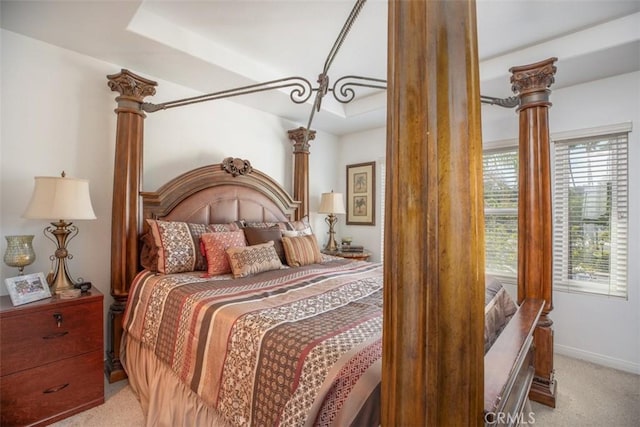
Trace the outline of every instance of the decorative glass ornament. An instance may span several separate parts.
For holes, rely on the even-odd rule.
[[[15,235],[11,236],[5,236],[7,243],[7,247],[4,256],[4,262],[9,266],[14,267],[18,267],[20,276],[22,275],[25,266],[32,264],[35,260],[36,256],[32,246],[32,241],[35,235]]]

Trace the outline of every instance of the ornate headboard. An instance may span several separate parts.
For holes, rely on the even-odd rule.
[[[173,179],[154,192],[141,192],[143,218],[174,220],[197,223],[226,223],[241,220],[269,222],[293,220],[301,202],[294,201],[282,187],[265,174],[252,168],[249,161],[236,158],[225,158],[222,163],[204,166],[185,173]]]

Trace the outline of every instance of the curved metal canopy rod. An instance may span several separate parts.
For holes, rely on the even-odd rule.
[[[142,110],[146,112],[152,112],[203,102],[265,91],[284,88],[291,87],[290,98],[294,103],[300,104],[309,100],[313,92],[318,89],[313,89],[311,83],[305,78],[294,76],[246,86],[230,89],[198,96],[176,100],[158,104],[146,102],[142,104]]]
[[[322,73],[318,77],[317,81],[319,85],[313,107],[310,114],[305,131],[304,142],[308,142],[309,133],[315,112],[320,111],[322,99],[326,94],[329,89],[329,79],[328,72],[331,65],[350,30],[355,20],[359,14],[366,1],[367,0],[357,0],[333,45],[326,59]],[[335,98],[335,92],[333,92]]]
[[[157,104],[146,102],[142,104],[142,110],[148,113],[197,103],[278,89],[291,88],[289,96],[292,102],[299,104],[307,102],[315,91],[316,95],[306,128],[305,143],[308,139],[308,132],[311,127],[315,112],[320,110],[323,97],[330,91],[336,100],[342,103],[349,103],[356,97],[354,88],[361,87],[386,90],[386,80],[368,77],[349,75],[337,79],[333,86],[329,88],[329,79],[328,72],[331,65],[366,1],[367,0],[356,0],[355,4],[336,39],[325,61],[323,69],[317,80],[318,87],[314,88],[308,80],[302,77],[294,76],[206,94]],[[481,95],[481,102],[508,108],[519,106],[519,98],[515,96],[504,98],[498,98]]]

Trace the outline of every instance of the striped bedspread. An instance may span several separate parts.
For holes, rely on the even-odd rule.
[[[132,287],[124,320],[125,332],[143,343],[187,385],[231,425],[348,425],[361,422],[357,418],[361,407],[377,406],[369,400],[380,380],[382,314],[382,265],[341,260],[262,273],[251,278],[228,280],[204,279],[195,274],[156,275],[148,272],[140,273]]]
[[[213,408],[228,424],[238,426],[377,425],[382,346],[382,265],[341,260],[273,271],[242,279],[219,277],[214,280],[200,277],[198,273],[162,275],[145,272],[139,274],[131,290],[124,321],[125,331],[146,347],[207,405]],[[487,348],[515,311],[515,305],[500,283],[488,277],[485,304],[485,339]]]

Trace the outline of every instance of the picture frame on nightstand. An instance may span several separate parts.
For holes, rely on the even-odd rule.
[[[40,300],[51,297],[50,289],[43,272],[18,276],[5,279],[5,283],[9,293],[11,301],[14,306],[20,305]]]

